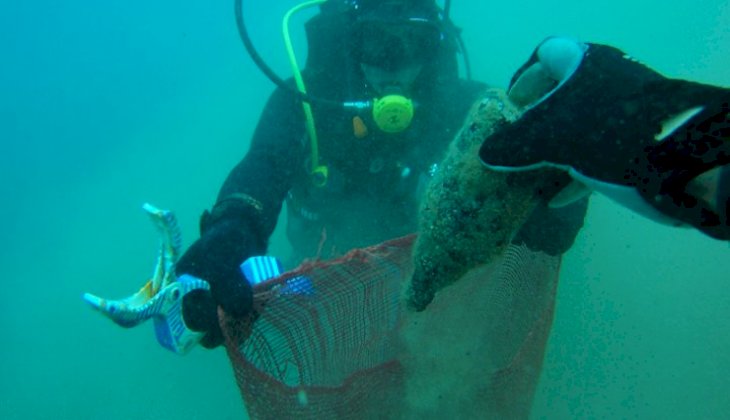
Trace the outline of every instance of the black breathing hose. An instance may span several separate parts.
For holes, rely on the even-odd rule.
[[[443,9],[442,13],[443,21],[450,29],[452,31],[457,43],[458,48],[462,55],[464,63],[464,70],[466,74],[466,78],[471,81],[471,69],[469,56],[462,38],[460,33],[460,29],[450,20],[450,16],[451,0],[445,0]]]
[[[346,104],[336,101],[315,97],[300,91],[288,84],[275,73],[263,60],[255,48],[249,36],[243,17],[243,9],[242,0],[234,0],[234,11],[239,35],[248,53],[258,68],[275,84],[279,87],[293,94],[300,100],[311,104],[315,103],[331,106],[344,107]]]

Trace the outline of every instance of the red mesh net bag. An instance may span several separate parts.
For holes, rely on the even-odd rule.
[[[228,352],[240,390],[250,417],[256,419],[441,418],[445,415],[476,418],[492,417],[527,418],[538,378],[552,319],[560,259],[512,245],[500,260],[471,272],[454,285],[442,290],[425,312],[413,313],[405,308],[401,293],[412,272],[411,255],[414,237],[410,236],[353,252],[335,260],[310,262],[254,289],[256,316],[240,321],[221,316]]]

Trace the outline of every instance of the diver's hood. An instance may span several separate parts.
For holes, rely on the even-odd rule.
[[[718,201],[712,204],[691,192],[690,183],[698,176],[730,164],[730,125],[729,114],[730,90],[688,81],[666,78],[615,48],[599,44],[563,43],[565,39],[551,38],[542,43],[511,80],[510,95],[530,102],[522,118],[488,138],[481,147],[480,158],[487,167],[500,171],[521,171],[554,166],[567,171],[582,185],[604,193],[628,207],[654,219],[675,224],[687,222],[713,237],[730,239],[730,228],[726,206],[727,192],[718,191]],[[574,185],[555,196],[553,205],[564,205],[581,196],[581,189]],[[540,86],[544,95],[530,98],[525,86]],[[524,82],[528,77],[539,82]],[[529,75],[542,74],[542,78]]]

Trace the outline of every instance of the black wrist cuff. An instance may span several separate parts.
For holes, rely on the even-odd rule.
[[[200,234],[203,235],[215,225],[222,220],[233,221],[238,221],[243,225],[257,233],[261,233],[260,224],[263,208],[261,202],[248,195],[240,193],[236,193],[225,197],[218,201],[210,211],[205,211],[202,215],[200,221]]]

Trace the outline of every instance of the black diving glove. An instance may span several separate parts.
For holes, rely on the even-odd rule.
[[[189,274],[207,281],[211,287],[211,291],[194,291],[183,298],[183,313],[184,321],[191,330],[206,332],[200,344],[207,348],[214,348],[220,345],[224,339],[218,322],[217,307],[220,305],[226,313],[235,317],[242,317],[250,313],[252,306],[252,289],[239,268],[241,263],[249,256],[263,254],[266,248],[266,241],[253,226],[258,216],[246,204],[229,203],[216,205],[211,213],[205,212],[201,219],[201,237],[191,245],[176,264],[176,275]]]
[[[588,196],[561,208],[549,208],[546,203],[541,203],[536,207],[512,240],[513,245],[524,244],[533,251],[546,253],[555,257],[566,252],[572,247],[579,232],[583,226],[588,206]]]
[[[480,158],[487,167],[496,171],[522,171],[548,167],[563,169],[576,181],[558,193],[548,205],[553,208],[563,206],[582,198],[590,190],[598,191],[629,208],[655,220],[674,225],[688,224],[715,238],[730,240],[730,223],[728,219],[729,195],[723,183],[730,165],[730,89],[664,77],[616,48],[597,44],[586,44],[563,38],[550,38],[539,45],[526,64],[520,68],[511,81],[509,97],[526,110],[521,118],[488,138],[480,149]]]

